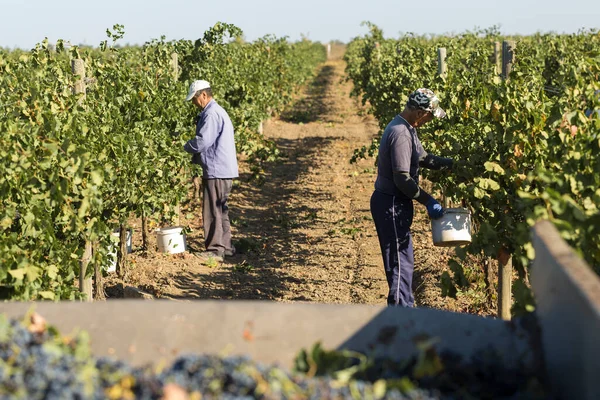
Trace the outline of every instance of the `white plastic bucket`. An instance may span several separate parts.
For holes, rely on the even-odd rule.
[[[120,235],[119,229],[115,229],[111,235],[117,239],[117,243],[111,243],[108,254],[111,259],[111,264],[107,270],[107,272],[116,272],[117,256],[117,251],[118,243]],[[127,228],[126,244],[127,242],[127,252],[130,253],[132,252],[132,230]]]
[[[176,226],[178,227],[172,227],[160,228],[155,231],[157,240],[158,251],[162,253],[167,253],[174,254],[181,253],[186,251],[186,237],[182,227]]]
[[[435,246],[442,247],[453,247],[470,244],[471,240],[471,215],[469,210],[465,208],[449,208],[444,210],[444,215],[440,218],[431,220],[433,242]]]

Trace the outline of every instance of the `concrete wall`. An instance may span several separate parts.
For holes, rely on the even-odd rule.
[[[537,303],[537,314],[542,330],[542,337],[547,369],[556,390],[565,399],[600,399],[600,278],[573,251],[562,239],[552,224],[546,221],[538,223],[533,230],[533,239],[536,255],[532,271],[531,280]]]
[[[90,303],[37,303],[36,311],[66,334],[80,327],[91,334],[93,351],[97,356],[113,355],[138,365],[163,359],[170,361],[178,354],[189,352],[247,354],[258,361],[291,367],[293,359],[300,349],[310,347],[319,340],[326,348],[346,348],[370,354],[385,354],[396,359],[402,359],[411,355],[416,351],[414,340],[425,335],[441,339],[437,348],[458,351],[467,357],[477,350],[491,346],[498,348],[505,357],[504,362],[510,366],[523,360],[530,365],[537,359],[530,342],[531,338],[523,327],[504,321],[429,309],[407,309],[362,305],[290,304],[267,302],[205,301],[187,302],[122,300]],[[11,316],[22,316],[32,305],[25,303],[0,303],[0,311]]]

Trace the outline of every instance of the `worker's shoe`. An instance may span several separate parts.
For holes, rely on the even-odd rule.
[[[236,250],[235,246],[232,245],[232,248],[224,251],[224,256],[229,257],[234,256],[236,254]]]

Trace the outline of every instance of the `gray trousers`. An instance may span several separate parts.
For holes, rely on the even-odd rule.
[[[228,212],[228,206],[227,201],[232,188],[232,179],[203,179],[203,226],[205,238],[205,246],[207,251],[215,252],[220,255],[224,254],[225,250],[232,250],[230,222]]]

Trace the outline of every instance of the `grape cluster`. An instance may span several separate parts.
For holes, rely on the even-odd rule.
[[[47,399],[85,398],[94,384],[95,368],[94,361],[90,356],[85,334],[73,339],[60,337],[55,330],[42,327],[33,323],[27,328],[17,320],[8,321],[0,314],[0,397],[7,398]]]
[[[26,317],[23,321],[9,320],[0,314],[0,399],[158,399],[169,400],[232,399],[364,399],[419,400],[485,398],[538,398],[526,392],[515,392],[520,386],[521,374],[510,374],[497,367],[493,360],[484,356],[471,371],[456,360],[460,374],[450,367],[445,369],[445,373],[415,377],[414,371],[430,368],[419,359],[400,364],[385,360],[369,360],[364,368],[349,358],[343,362],[344,371],[318,368],[307,375],[299,372],[291,373],[275,366],[262,365],[242,356],[222,357],[214,355],[183,355],[166,368],[152,366],[134,367],[122,361],[108,358],[96,358],[91,355],[88,337],[84,332],[72,337],[62,336],[37,315],[33,314]],[[446,363],[452,361],[449,355],[441,357]],[[338,372],[353,371],[344,378]],[[485,385],[494,384],[495,392]]]

